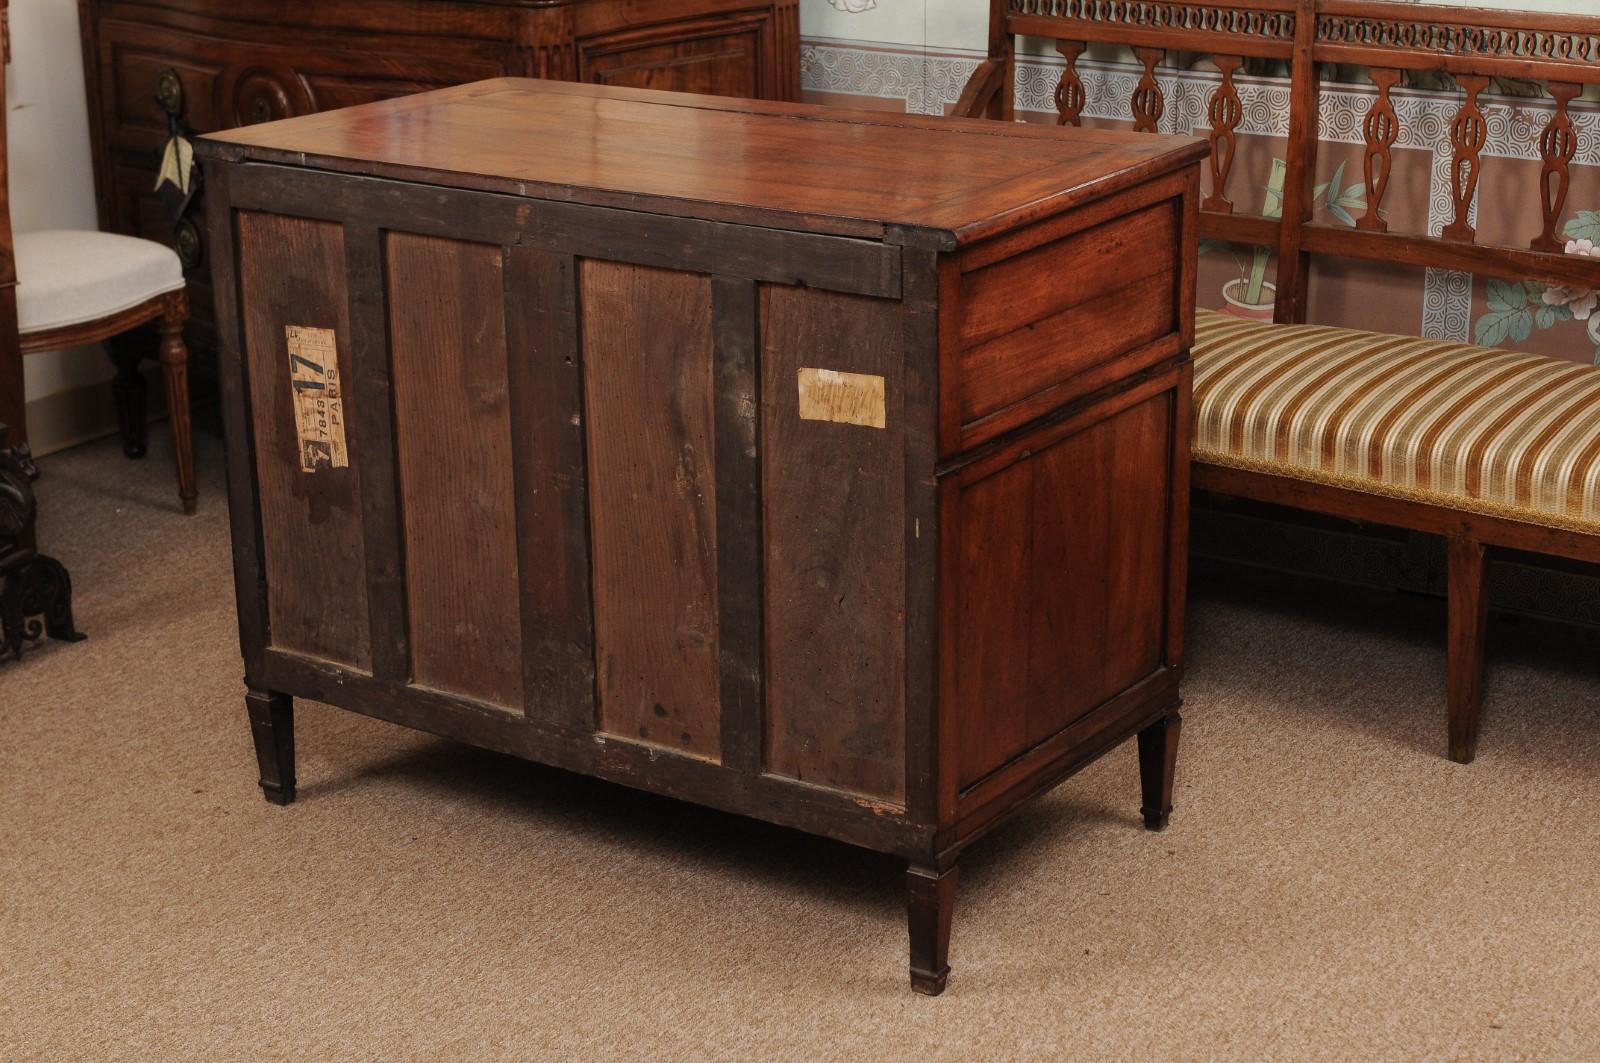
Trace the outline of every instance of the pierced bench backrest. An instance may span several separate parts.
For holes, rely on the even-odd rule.
[[[1222,77],[1208,102],[1212,192],[1201,203],[1200,235],[1240,243],[1278,247],[1276,321],[1304,320],[1309,254],[1316,253],[1590,287],[1600,278],[1594,258],[1565,255],[1560,232],[1578,140],[1568,106],[1590,84],[1600,84],[1600,17],[1349,0],[991,0],[989,58],[974,75],[957,106],[957,114],[1012,119],[1016,35],[1052,38],[1066,63],[1055,93],[1059,124],[1080,125],[1087,98],[1076,64],[1089,42],[1130,46],[1143,69],[1127,106],[1136,130],[1155,131],[1166,104],[1155,70],[1168,50],[1211,55]],[[1523,247],[1481,245],[1471,221],[1489,129],[1479,101],[1493,77],[1543,82],[1556,106],[1540,137],[1542,230]],[[1387,192],[1400,125],[1390,94],[1407,70],[1451,74],[1464,98],[1450,126],[1452,219],[1439,236],[1391,233],[1379,212]],[[1228,191],[1242,109],[1234,79],[1246,58],[1286,59],[1291,72],[1288,147],[1281,219],[1237,211]],[[1315,222],[1311,219],[1319,133],[1319,63],[1363,65],[1378,92],[1363,122],[1366,211],[1353,228]]]

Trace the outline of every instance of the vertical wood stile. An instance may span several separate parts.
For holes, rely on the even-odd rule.
[[[395,443],[385,294],[382,231],[375,223],[346,221],[344,239],[354,377],[353,460],[357,463],[360,484],[373,675],[379,680],[404,682],[410,673],[400,511],[398,501]]]
[[[1453,221],[1441,232],[1444,239],[1471,243],[1475,238],[1475,228],[1471,222],[1471,212],[1481,172],[1481,152],[1487,141],[1487,123],[1478,102],[1479,96],[1488,85],[1490,78],[1480,75],[1458,75],[1456,80],[1467,95],[1450,128],[1453,153],[1450,176],[1450,188],[1454,209]]]
[[[958,477],[948,477],[936,484],[938,514],[937,651],[936,745],[933,751],[936,822],[945,822],[954,816],[958,803],[960,767],[959,730],[961,726],[957,660],[960,647],[961,618],[959,598],[961,567],[961,535],[962,488]],[[938,375],[935,383],[937,392],[938,452],[955,451],[960,439],[960,403],[954,382],[960,379],[961,334],[963,321],[962,280],[959,258],[948,256],[938,263],[937,298]]]
[[[1077,68],[1077,61],[1087,46],[1085,41],[1056,40],[1056,50],[1065,58],[1065,65],[1054,93],[1054,99],[1058,112],[1057,124],[1080,127],[1082,123],[1082,113],[1086,105],[1086,90]]]
[[[1318,106],[1319,90],[1313,54],[1315,36],[1316,0],[1298,0],[1295,11],[1294,42],[1291,58],[1291,92],[1287,163],[1280,228],[1274,320],[1280,323],[1301,323],[1305,315],[1305,288],[1309,270],[1308,256],[1303,250],[1303,230],[1311,214],[1319,132]]]
[[[731,769],[755,775],[761,771],[763,739],[762,632],[763,600],[760,440],[758,434],[760,400],[757,363],[758,295],[755,281],[719,275],[712,280],[712,317],[716,403],[714,433],[716,492],[716,523],[722,763]]]
[[[1534,251],[1561,252],[1565,243],[1558,236],[1558,228],[1564,213],[1571,180],[1570,165],[1575,157],[1578,144],[1576,131],[1569,112],[1569,103],[1583,93],[1583,86],[1572,83],[1551,82],[1548,87],[1556,103],[1556,110],[1540,135],[1539,144],[1543,164],[1540,187],[1543,229],[1530,245]]]
[[[1135,132],[1157,132],[1159,121],[1164,112],[1164,96],[1155,75],[1157,65],[1164,55],[1166,50],[1159,48],[1136,47],[1132,50],[1143,66],[1143,72],[1130,99]]]
[[[932,474],[938,455],[938,361],[913,357],[906,360],[903,381],[903,415],[905,427],[905,599],[906,804],[909,815],[918,822],[938,822],[938,757],[941,746],[937,677],[939,529],[938,488]],[[903,260],[905,352],[937,352],[940,334],[939,259],[935,252],[906,249]]]
[[[1172,537],[1167,562],[1167,608],[1163,632],[1163,652],[1166,666],[1180,671],[1184,664],[1184,642],[1189,554],[1191,495],[1191,470],[1190,449],[1193,436],[1193,362],[1187,360],[1180,366],[1178,383],[1172,407],[1171,464],[1168,526]]]
[[[247,372],[244,360],[244,329],[239,306],[234,215],[229,193],[231,165],[223,164],[207,168],[207,221],[214,266],[214,300],[219,339],[218,370],[226,456],[229,514],[234,546],[233,559],[239,628],[246,684],[255,689],[264,688],[264,650],[270,636],[264,579],[265,566]]]
[[[1217,55],[1212,58],[1221,75],[1220,84],[1208,102],[1208,116],[1211,122],[1210,140],[1212,148],[1209,164],[1212,180],[1212,191],[1203,204],[1204,210],[1222,213],[1232,213],[1233,205],[1226,193],[1232,166],[1236,156],[1236,129],[1242,119],[1242,106],[1233,77],[1242,65],[1242,56]]]
[[[1001,64],[999,87],[995,96],[988,102],[987,116],[1005,121],[1013,121],[1015,117],[1015,41],[1006,24],[1006,12],[1004,3],[991,3],[988,36],[988,57]]]
[[[1367,211],[1356,223],[1360,230],[1384,233],[1389,227],[1379,213],[1392,172],[1393,163],[1391,151],[1398,138],[1399,122],[1391,97],[1391,89],[1400,82],[1401,72],[1396,69],[1373,68],[1368,75],[1380,91],[1363,121],[1364,148],[1363,169],[1366,191]]]
[[[544,724],[587,735],[595,731],[595,678],[586,485],[585,421],[577,311],[577,271],[574,256],[514,245],[506,251],[505,286],[506,328],[516,510],[525,715]]]

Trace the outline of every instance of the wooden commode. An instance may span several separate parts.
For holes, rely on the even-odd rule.
[[[220,134],[205,140],[238,596],[250,711],[266,796],[283,804],[294,796],[291,698],[306,697],[559,767],[854,843],[908,860],[912,985],[931,994],[943,989],[958,854],[1011,811],[1127,738],[1139,736],[1145,823],[1166,824],[1177,748],[1186,541],[1196,187],[1203,142],[1100,131],[1067,131],[528,80],[496,80]]]

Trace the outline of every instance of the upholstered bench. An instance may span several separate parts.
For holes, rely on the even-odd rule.
[[[1271,324],[1201,312],[1192,346],[1197,401],[1192,480],[1197,489],[1444,536],[1449,556],[1449,753],[1463,763],[1473,757],[1481,698],[1486,603],[1486,547],[1504,547],[1600,563],[1600,369],[1578,363],[1457,343],[1305,325],[1312,255],[1396,264],[1577,289],[1600,289],[1600,260],[1564,252],[1577,241],[1567,201],[1579,138],[1571,104],[1600,79],[1593,56],[1600,18],[1350,0],[1186,0],[1181,4],[1106,4],[1064,0],[991,0],[989,55],[972,74],[954,111],[965,117],[1015,118],[1017,34],[1054,39],[1063,63],[1054,95],[1059,124],[1080,126],[1091,101],[1079,63],[1090,43],[1128,47],[1143,72],[1103,83],[1132,87],[1123,100],[1135,131],[1166,129],[1162,65],[1174,54],[1214,69],[1216,81],[1203,110],[1212,148],[1208,187],[1191,193],[1196,236],[1276,250],[1276,297]],[[1541,230],[1521,246],[1479,242],[1475,209],[1480,181],[1512,170],[1486,168],[1495,78],[1543,83],[1544,99],[1526,101],[1508,133],[1538,152]],[[1246,111],[1236,82],[1248,59],[1279,61],[1290,71],[1281,212],[1250,214],[1236,208],[1228,190]],[[1373,86],[1366,113],[1355,123],[1362,140],[1363,212],[1319,218],[1313,207],[1319,172],[1321,71],[1362,70]],[[1428,135],[1448,164],[1448,219],[1437,234],[1391,232],[1383,209],[1403,131],[1413,150]],[[1409,72],[1450,77],[1459,90],[1451,120],[1409,130],[1393,96]]]
[[[1198,315],[1194,347],[1196,412],[1193,458],[1203,464],[1259,472],[1548,527],[1600,535],[1600,367],[1542,356],[1440,341],[1322,326],[1261,323],[1202,309]]]
[[[1481,703],[1487,602],[1485,545],[1501,545],[1600,561],[1600,367],[1531,354],[1442,341],[1322,326],[1263,323],[1201,310],[1195,335],[1195,483],[1202,488],[1446,535],[1449,549],[1449,746],[1451,758],[1465,763],[1473,757]]]

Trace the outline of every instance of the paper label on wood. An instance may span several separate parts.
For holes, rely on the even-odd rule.
[[[798,373],[799,413],[800,419],[836,422],[883,429],[886,424],[885,381],[884,376],[853,373],[814,368],[799,368]]]
[[[286,326],[292,394],[301,467],[306,472],[349,466],[338,364],[335,331],[328,329]]]

